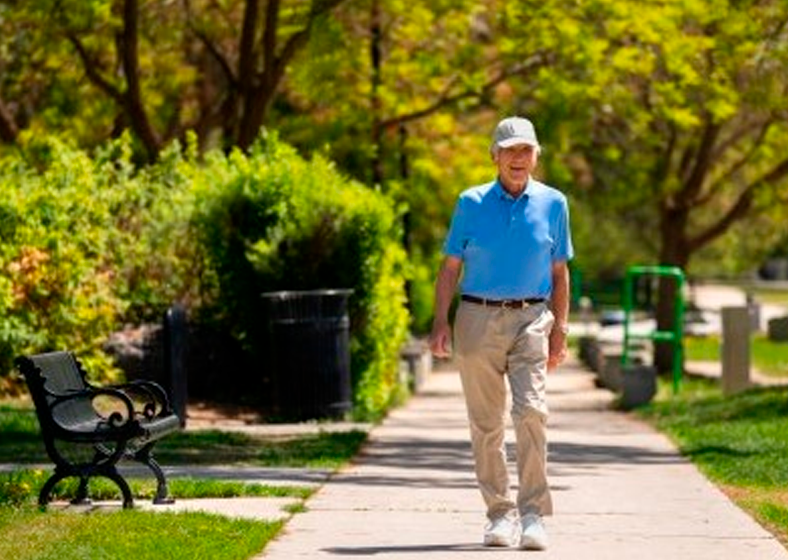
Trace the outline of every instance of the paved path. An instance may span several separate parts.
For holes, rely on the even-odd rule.
[[[551,543],[549,550],[535,555],[546,560],[670,559],[675,560],[788,560],[788,554],[778,541],[749,518],[676,452],[667,439],[628,415],[608,410],[611,394],[593,386],[591,374],[570,365],[550,378],[552,413],[550,423],[550,477],[557,514],[547,522]],[[481,554],[527,554],[511,549],[486,549],[480,546],[484,509],[474,481],[464,410],[456,373],[433,373],[425,391],[371,432],[371,441],[355,464],[333,477],[308,503],[308,511],[294,516],[281,536],[256,558],[268,560],[329,559],[368,557],[390,560],[479,558]]]
[[[253,560],[333,559],[367,557],[385,560],[456,560],[478,558],[483,554],[534,554],[546,560],[788,560],[788,553],[777,540],[741,511],[679,455],[670,441],[630,415],[609,410],[612,394],[593,385],[593,375],[572,363],[548,378],[551,403],[549,473],[557,515],[546,520],[551,544],[547,552],[527,553],[511,549],[487,549],[480,546],[483,522],[483,505],[474,480],[466,419],[456,372],[434,372],[422,392],[372,430],[369,442],[355,463],[336,475],[301,470],[218,467],[204,469],[166,468],[169,476],[210,476],[260,482],[323,486],[307,503],[307,512],[295,514],[288,522],[283,533]],[[289,499],[244,498],[207,500],[180,500],[173,506],[155,506],[156,511],[175,509],[205,510],[228,515],[266,519],[287,518],[286,507],[297,502]],[[115,501],[106,507],[120,507]]]
[[[723,308],[729,306],[738,307],[747,306],[747,290],[738,287],[714,284],[698,284],[691,289],[691,297],[694,303],[700,308],[713,313],[719,314]],[[762,331],[766,331],[769,319],[785,316],[788,311],[785,306],[758,302],[758,328]]]

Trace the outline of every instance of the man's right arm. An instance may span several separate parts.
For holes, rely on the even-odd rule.
[[[439,271],[435,287],[435,308],[432,332],[430,338],[430,349],[435,357],[449,357],[451,353],[451,345],[452,333],[449,321],[449,311],[462,268],[462,260],[454,256],[446,256]]]

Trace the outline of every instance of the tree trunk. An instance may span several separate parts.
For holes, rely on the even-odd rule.
[[[139,11],[138,0],[125,0],[123,13],[124,25],[122,40],[122,58],[127,87],[124,97],[126,109],[131,125],[144,145],[151,159],[156,159],[161,148],[161,142],[148,117],[142,98],[140,79],[138,45],[138,29]]]
[[[383,158],[383,127],[381,121],[381,101],[379,91],[382,81],[382,51],[381,47],[382,35],[380,0],[373,0],[370,15],[370,42],[371,82],[371,111],[372,115],[371,136],[373,150],[371,166],[371,184],[380,185],[384,181]]]
[[[682,208],[663,208],[661,222],[661,251],[659,261],[662,266],[676,266],[685,271],[690,257],[689,244],[687,239],[688,211]],[[675,307],[678,297],[684,294],[677,294],[677,282],[672,277],[660,277],[656,311],[657,330],[672,330],[675,326]],[[673,368],[674,354],[674,348],[671,343],[655,342],[654,347],[654,364],[659,373],[671,372]]]
[[[0,99],[0,140],[7,143],[11,143],[15,142],[19,131],[12,114],[2,99]]]
[[[243,117],[241,120],[237,142],[238,146],[245,151],[250,147],[257,137],[265,121],[276,91],[276,85],[267,87],[264,85],[253,90],[250,96],[243,100]]]

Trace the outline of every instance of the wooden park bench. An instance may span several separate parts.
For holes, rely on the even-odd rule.
[[[33,400],[47,454],[55,465],[54,473],[44,484],[39,494],[39,505],[45,507],[56,484],[65,478],[76,477],[80,480],[76,496],[71,503],[88,503],[88,485],[91,477],[100,476],[108,478],[117,484],[123,494],[123,508],[133,508],[133,498],[128,484],[118,471],[117,464],[122,459],[134,460],[149,467],[157,479],[157,489],[153,503],[171,503],[164,473],[151,454],[152,447],[159,439],[181,428],[180,420],[170,407],[166,393],[158,384],[148,381],[137,381],[126,384],[101,387],[91,385],[82,366],[71,352],[52,352],[16,358],[16,366],[24,376]]]

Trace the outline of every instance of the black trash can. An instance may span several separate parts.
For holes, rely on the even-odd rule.
[[[274,405],[282,420],[300,420],[342,417],[352,406],[350,366],[348,300],[353,290],[331,289],[323,290],[270,292],[262,294],[267,323],[266,357],[271,367],[275,394]]]

